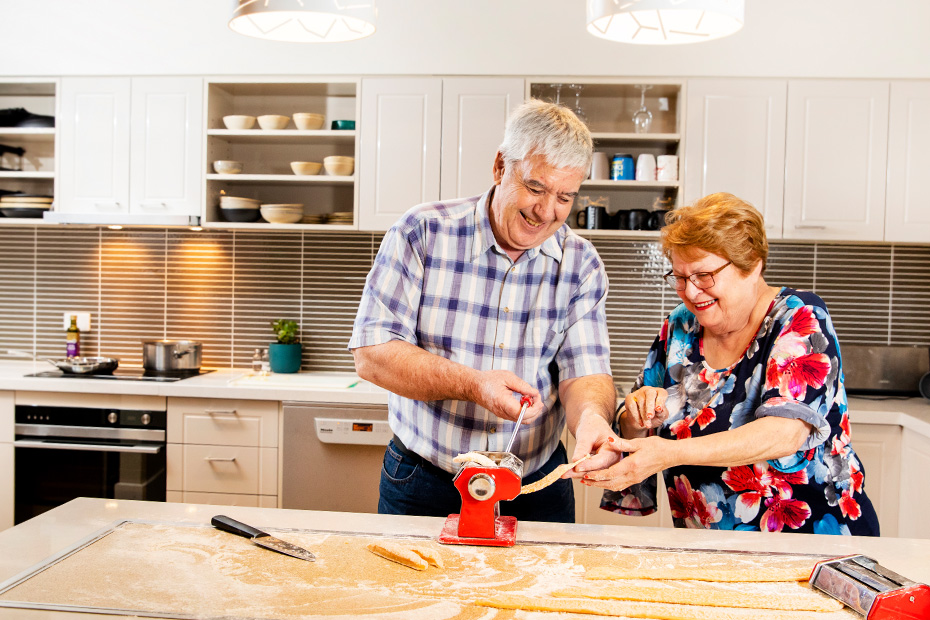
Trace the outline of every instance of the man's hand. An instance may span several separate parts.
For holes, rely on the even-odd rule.
[[[520,399],[514,395],[529,396],[532,400],[532,404],[528,407],[522,423],[527,424],[539,416],[544,411],[540,393],[537,389],[511,372],[502,370],[480,371],[477,381],[477,392],[473,401],[498,417],[510,421],[516,421],[521,410]]]

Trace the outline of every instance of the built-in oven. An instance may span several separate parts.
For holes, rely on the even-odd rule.
[[[14,448],[15,468],[14,519],[17,524],[78,497],[165,501],[166,491],[166,441],[167,415],[166,411],[54,406],[17,404],[15,408],[15,433]]]

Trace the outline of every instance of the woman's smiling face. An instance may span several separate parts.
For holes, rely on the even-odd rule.
[[[747,274],[742,272],[732,263],[712,277],[715,284],[705,289],[698,288],[689,280],[685,280],[685,289],[676,291],[678,295],[704,328],[714,334],[724,334],[744,328],[750,318],[759,298],[758,285],[762,282],[761,273],[762,266],[761,261]],[[729,262],[727,258],[695,248],[685,253],[675,250],[671,252],[672,271],[674,275],[686,277],[696,273],[713,272]]]
[[[525,159],[514,163],[505,162],[499,152],[494,165],[494,179],[497,186],[490,209],[491,226],[497,241],[514,261],[523,251],[540,245],[560,228],[570,213],[582,181],[586,178],[587,171],[576,168],[556,168],[548,164],[543,155],[532,155]]]

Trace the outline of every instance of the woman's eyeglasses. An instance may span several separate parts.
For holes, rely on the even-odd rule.
[[[682,276],[673,274],[671,270],[662,277],[667,282],[669,286],[678,291],[685,290],[688,280],[696,287],[700,289],[707,289],[715,285],[714,276],[733,263],[728,262],[716,270],[709,272],[702,272],[694,273],[689,276]]]

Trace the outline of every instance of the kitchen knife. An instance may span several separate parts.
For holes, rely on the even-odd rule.
[[[224,531],[251,539],[255,544],[268,549],[297,558],[309,561],[315,561],[315,555],[307,550],[274,537],[258,529],[235,520],[225,515],[215,515],[211,521],[212,525]]]

